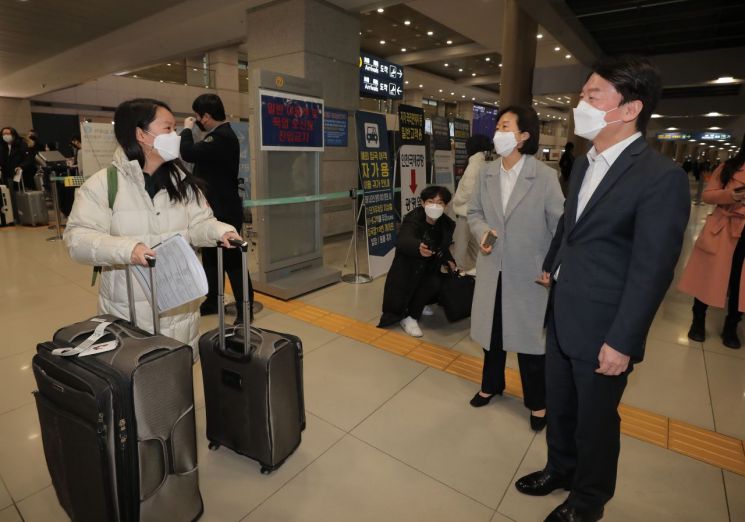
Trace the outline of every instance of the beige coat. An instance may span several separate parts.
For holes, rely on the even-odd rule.
[[[145,189],[143,174],[138,162],[128,160],[122,149],[117,148],[112,162],[118,169],[118,188],[113,210],[109,210],[107,176],[106,169],[101,170],[88,179],[78,191],[64,234],[64,239],[72,258],[81,263],[103,266],[99,287],[98,312],[128,319],[129,313],[124,266],[129,264],[132,250],[139,241],[151,247],[176,234],[181,234],[192,246],[213,246],[227,231],[235,231],[233,226],[217,221],[202,195],[198,204],[193,193],[187,203],[172,203],[166,191],[161,189],[152,201]],[[161,333],[190,345],[196,350],[198,337],[199,303],[198,299],[162,314],[160,319]],[[134,282],[135,303],[138,325],[148,331],[153,331],[152,313],[148,299],[138,284]]]

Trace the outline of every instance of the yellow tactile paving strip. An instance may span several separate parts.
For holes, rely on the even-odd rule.
[[[255,293],[255,299],[271,310],[282,313],[335,333],[419,362],[428,366],[480,384],[483,359],[416,339],[400,333],[379,328],[321,308],[309,305],[297,300],[285,302],[263,294]],[[635,438],[676,452],[738,474],[745,476],[745,441],[730,437],[641,409],[622,404],[619,408],[622,433]],[[506,394],[522,398],[522,388],[518,370],[506,368]]]

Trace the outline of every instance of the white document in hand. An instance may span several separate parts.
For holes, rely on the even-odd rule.
[[[177,234],[157,245],[151,248],[156,252],[155,280],[158,311],[162,313],[199,298],[207,294],[208,286],[206,275],[202,266],[193,249],[181,235]],[[151,295],[149,269],[143,266],[135,265],[134,274],[149,300]]]

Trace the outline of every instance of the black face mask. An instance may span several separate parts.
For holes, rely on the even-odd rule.
[[[201,131],[204,132],[206,131],[206,129],[202,123],[203,122],[196,120],[198,121],[195,121],[196,124]]]

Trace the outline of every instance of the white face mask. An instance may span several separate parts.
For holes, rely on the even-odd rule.
[[[433,204],[425,204],[425,209],[426,216],[435,221],[441,217],[444,211],[444,207],[438,204],[431,203]]]
[[[497,154],[503,157],[508,156],[518,145],[514,132],[509,132],[497,131],[494,136],[493,141]]]
[[[574,133],[578,136],[591,140],[595,138],[603,128],[605,128],[608,124],[620,122],[622,120],[617,120],[610,122],[605,122],[605,115],[619,108],[617,107],[608,111],[603,111],[594,107],[583,100],[573,110],[575,128]]]
[[[181,137],[174,131],[164,134],[156,135],[148,131],[144,131],[154,136],[155,136],[153,146],[164,161],[171,161],[177,159],[180,153],[180,145]]]
[[[13,141],[13,136],[9,134],[2,136],[5,143],[12,143]]]

